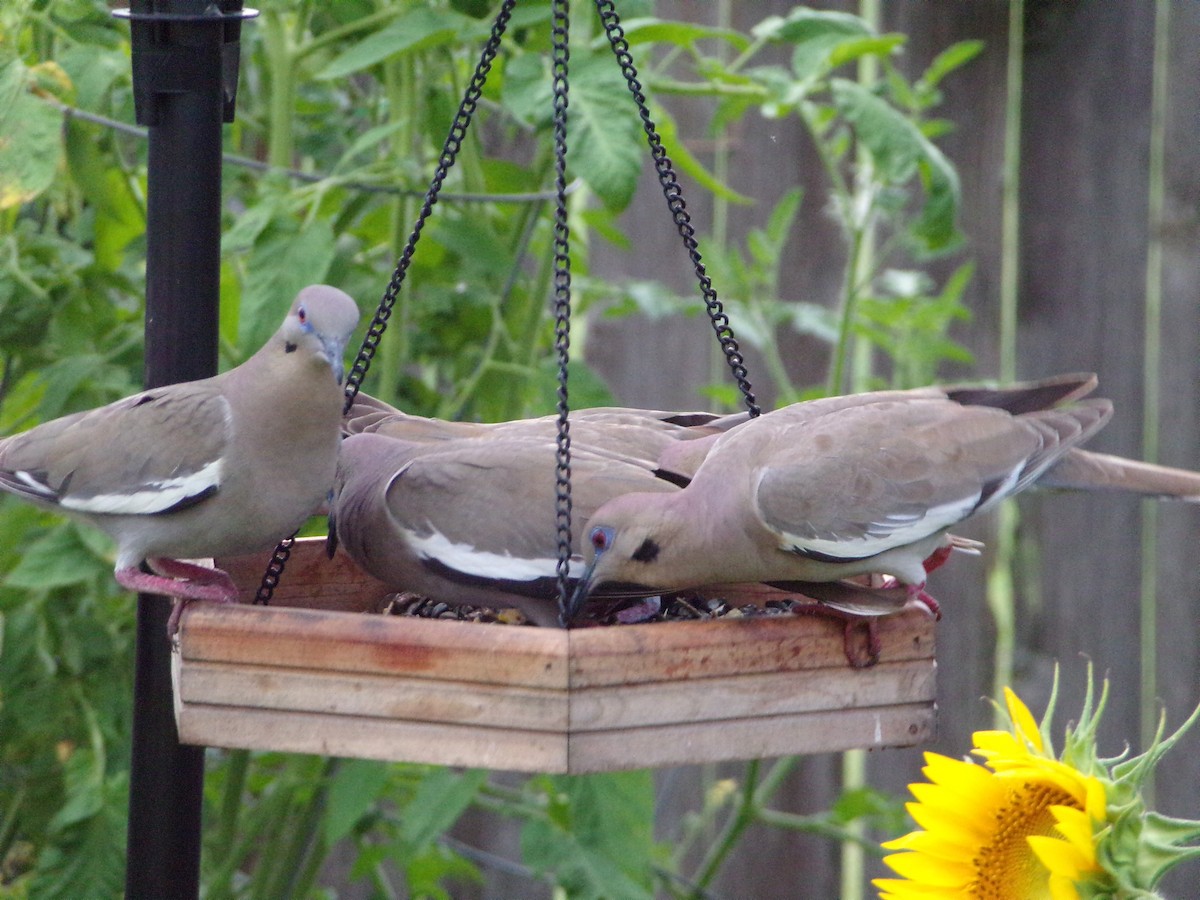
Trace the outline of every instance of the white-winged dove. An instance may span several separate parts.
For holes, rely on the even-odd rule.
[[[365,571],[397,589],[428,596],[452,605],[514,606],[539,625],[557,622],[556,446],[551,432],[538,423],[519,428],[515,423],[502,431],[448,439],[439,431],[433,441],[411,441],[380,433],[356,433],[343,440],[331,511],[331,526],[350,557]],[[585,521],[604,501],[629,491],[672,493],[680,489],[670,481],[655,476],[653,461],[639,460],[572,441],[572,508],[578,522]],[[577,527],[573,539],[574,570],[582,568]]]
[[[570,425],[572,441],[592,453],[612,455],[616,458],[653,463],[659,476],[682,484],[693,474],[714,438],[719,434],[747,420],[745,413],[725,416],[700,411],[678,412],[616,407],[597,407],[572,411]],[[557,429],[557,415],[552,415],[493,423],[451,421],[408,414],[392,407],[375,398],[359,393],[342,427],[347,434],[372,433],[418,443],[440,442],[470,438],[491,439],[513,437],[554,439]]]
[[[1095,386],[1094,376],[1064,376],[1005,389],[959,388],[867,393],[796,404],[764,415],[718,437],[686,489],[670,494],[628,494],[608,502],[588,521],[586,551],[590,559],[571,606],[608,583],[641,584],[647,592],[678,590],[699,584],[760,581],[779,585],[832,581],[860,575],[888,575],[905,585],[910,596],[922,596],[926,575],[956,544],[947,529],[1038,481],[1057,487],[1123,490],[1200,501],[1200,475],[1072,449],[1102,427],[1112,413],[1108,400],[1078,400]]]
[[[182,560],[265,550],[295,531],[325,501],[333,480],[341,432],[343,352],[360,314],[352,298],[333,287],[316,284],[299,292],[280,328],[262,348],[240,366],[215,377],[148,390],[103,407],[54,420],[0,441],[0,488],[98,527],[113,537],[117,545],[115,580],[128,589],[190,599],[233,600],[237,592],[227,574]]]

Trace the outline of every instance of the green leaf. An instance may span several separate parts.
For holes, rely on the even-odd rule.
[[[130,79],[130,63],[127,52],[103,50],[93,45],[77,44],[68,48],[56,59],[71,81],[75,91],[75,105],[86,110],[103,111],[102,106],[105,97],[117,81]]]
[[[97,567],[95,555],[80,539],[74,527],[67,523],[61,523],[39,538],[32,542],[3,582],[8,587],[31,590],[55,588],[87,583],[95,576]]]
[[[52,825],[52,833],[58,831],[56,842],[48,845],[39,856],[30,895],[48,900],[107,900],[121,895],[124,872],[128,772],[119,772],[97,781],[89,775],[76,784],[73,769],[91,764],[86,759],[74,760],[85,751],[76,751],[66,765],[69,793],[68,801]],[[92,811],[86,816],[79,815],[86,808]]]
[[[19,60],[12,59],[0,67],[0,211],[29,202],[52,185],[62,155],[61,138],[63,115],[57,109],[40,100],[28,90],[29,72]]]
[[[914,124],[898,110],[857,82],[839,78],[831,80],[831,90],[836,105],[843,116],[854,126],[856,136],[871,155],[881,177],[893,184],[902,184],[914,175],[918,160],[922,157],[926,142]]]
[[[257,351],[276,330],[295,294],[305,286],[323,281],[333,259],[335,251],[335,237],[328,221],[319,219],[302,228],[286,220],[273,224],[255,245],[246,265],[248,273],[239,318],[239,344],[247,352]]]
[[[923,249],[929,252],[944,251],[957,245],[961,239],[956,225],[961,196],[960,184],[956,170],[936,146],[926,142],[926,156],[918,163],[926,198],[921,214],[911,232],[923,245]]]
[[[327,794],[324,822],[324,832],[326,843],[331,846],[350,832],[369,810],[373,808],[388,784],[389,772],[387,763],[371,760],[348,759],[341,762],[330,783]]]
[[[847,59],[853,58],[854,48],[860,40],[875,37],[864,19],[847,13],[813,10],[800,7],[795,9],[785,17],[771,16],[759,23],[751,32],[760,40],[791,43],[793,47],[791,63],[795,79],[802,82],[820,76],[836,65],[831,58],[836,49],[844,46]],[[864,46],[860,54],[869,51]]]
[[[880,36],[870,36],[839,41],[830,50],[828,60],[831,69],[860,59],[865,56],[887,57],[897,51],[907,40],[906,36],[899,34],[889,34]]]
[[[566,895],[581,900],[652,898],[652,868],[658,857],[653,838],[653,781],[649,771],[637,771],[585,776],[548,778],[551,802],[547,818],[531,820],[521,832],[522,859],[535,871],[553,876]]]
[[[644,150],[642,130],[625,82],[611,55],[585,57],[581,62],[571,61],[568,130],[569,165],[571,173],[584,179],[607,207],[614,210],[624,209],[632,198],[648,151]]]
[[[799,45],[806,43],[870,35],[872,30],[862,18],[848,13],[815,10],[797,6],[785,17],[769,16],[751,29],[751,33],[759,40],[784,41]]]
[[[479,790],[487,782],[487,772],[483,770],[470,770],[460,773],[444,768],[435,768],[420,782],[412,801],[404,808],[400,828],[400,838],[414,855],[422,851],[453,825],[475,798]]]
[[[751,44],[742,33],[734,30],[677,21],[669,21],[655,18],[625,19],[623,26],[625,37],[631,46],[649,43],[662,43],[690,49],[697,41],[711,39],[725,42],[738,52],[745,51]],[[607,38],[601,37],[596,41],[603,41],[607,47]]]
[[[625,208],[631,200],[648,153],[639,118],[625,82],[610,53],[606,51],[588,56],[572,56],[570,63],[570,82],[567,137],[569,177],[581,177],[609,209],[618,211]],[[511,61],[506,68],[503,98],[504,107],[521,121],[532,125],[545,126],[552,117],[552,90],[548,64],[543,58],[530,54]]]
[[[68,162],[73,178],[95,210],[93,225],[95,237],[94,247],[96,262],[109,271],[118,271],[124,248],[134,239],[144,234],[146,225],[144,211],[132,192],[123,171],[111,167],[111,162],[99,146],[97,129],[72,119],[66,128],[66,149]]]
[[[831,86],[834,101],[841,113],[854,126],[856,137],[870,154],[882,180],[893,185],[905,184],[918,171],[927,196],[911,233],[927,252],[947,249],[957,241],[956,219],[960,198],[958,174],[939,149],[924,136],[915,122],[856,82],[844,79],[832,79]]]
[[[382,30],[373,33],[340,54],[314,76],[319,80],[330,80],[344,77],[399,54],[410,53],[455,42],[466,32],[475,32],[479,26],[475,20],[449,10],[435,10],[425,6],[420,6],[398,17]]]
[[[985,48],[985,42],[977,40],[964,40],[956,43],[939,53],[919,79],[919,84],[922,90],[932,90],[949,74],[976,57]]]

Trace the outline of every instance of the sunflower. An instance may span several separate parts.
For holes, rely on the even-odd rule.
[[[1079,724],[1068,730],[1062,757],[1055,755],[1047,733],[1054,700],[1041,726],[1014,692],[1004,689],[1010,730],[975,732],[973,752],[983,763],[926,753],[923,773],[928,782],[909,785],[915,800],[907,808],[920,829],[882,846],[895,852],[883,861],[901,877],[874,880],[883,900],[938,900],[942,898],[978,898],[984,900],[1076,900],[1095,897],[1153,897],[1149,890],[1169,867],[1198,853],[1196,848],[1178,845],[1200,836],[1200,823],[1167,819],[1145,809],[1139,788],[1159,758],[1195,720],[1200,709],[1169,740],[1161,740],[1161,730],[1150,751],[1131,760],[1102,760],[1095,751],[1095,733],[1107,694],[1107,685],[1093,714],[1091,680]]]

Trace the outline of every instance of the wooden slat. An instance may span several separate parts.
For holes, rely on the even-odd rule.
[[[735,674],[846,667],[842,624],[816,616],[772,616],[584,629],[571,632],[570,684],[574,688],[696,678],[707,678]],[[927,613],[915,609],[878,620],[883,660],[928,659],[934,655],[934,624]]]
[[[833,668],[801,672],[792,671],[756,673],[716,678],[579,689],[571,689],[569,727],[572,733],[688,723],[716,722],[752,716],[764,718],[809,712],[933,701],[935,697],[934,666],[927,660],[882,663],[870,669]]]
[[[567,686],[566,633],[560,630],[480,624],[401,617],[234,605],[191,604],[181,618],[180,642],[183,659],[236,662],[330,671],[387,674],[534,687],[563,687]]]
[[[289,752],[537,772],[565,772],[567,763],[567,740],[564,735],[523,730],[440,724],[312,712],[301,713],[238,707],[190,705],[184,708],[178,724],[181,742],[208,746]]]
[[[706,680],[595,688],[574,691],[522,688],[443,680],[325,672],[264,666],[193,661],[178,674],[178,696],[184,704],[251,707],[271,710],[324,713],[542,731],[580,732],[745,718],[749,710],[761,717],[853,707],[873,707],[934,700],[933,667],[925,660],[886,664],[867,670],[822,670],[810,673],[762,673]]]
[[[934,726],[934,711],[928,704],[911,705],[745,719],[595,732],[571,736],[513,729],[472,727],[364,717],[213,706],[188,707],[180,721],[180,741],[215,746],[483,767],[503,770],[582,773],[806,753],[831,752],[857,747],[905,746],[930,739]]]
[[[855,748],[877,748],[909,745],[932,739],[935,729],[935,712],[931,704],[841,710],[623,730],[574,734],[570,741],[569,772],[578,773],[768,757],[795,754],[832,752]]]
[[[568,728],[568,695],[567,691],[404,676],[337,672],[194,660],[179,672],[178,693],[184,704],[251,707],[262,709],[357,716],[561,732]]]

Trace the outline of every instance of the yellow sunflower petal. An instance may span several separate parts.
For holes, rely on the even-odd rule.
[[[1049,880],[1049,885],[1051,900],[1081,900],[1081,896],[1073,880],[1052,874]]]
[[[1039,861],[1053,874],[1077,881],[1088,871],[1089,861],[1079,849],[1067,841],[1054,837],[1031,835],[1025,838]]]
[[[921,770],[929,781],[958,791],[964,799],[980,802],[999,797],[1002,793],[1002,788],[996,784],[993,774],[987,768],[972,762],[955,759],[927,752],[926,757],[927,765]]]
[[[884,849],[898,851],[904,850],[923,853],[935,857],[952,861],[959,861],[971,859],[978,846],[978,842],[967,839],[956,832],[941,832],[915,831],[899,838],[880,844]]]
[[[1093,820],[1087,812],[1067,806],[1051,806],[1050,811],[1056,821],[1056,828],[1070,844],[1078,850],[1086,859],[1086,866],[1090,869],[1095,867],[1096,862]]]
[[[917,803],[907,803],[906,809],[919,826],[926,831],[935,833],[961,835],[967,840],[975,844],[982,842],[988,835],[983,823],[972,820],[960,813]]]
[[[962,888],[972,880],[976,872],[970,861],[952,862],[931,859],[919,853],[904,852],[885,856],[883,862],[903,878],[924,886],[937,887],[953,887]]]
[[[972,738],[974,748],[972,752],[987,759],[997,756],[1004,758],[1022,758],[1030,756],[1028,748],[1010,733],[1003,731],[978,731],[973,733]]]
[[[961,900],[963,893],[959,887],[943,888],[929,886],[898,879],[875,879],[872,883],[880,893],[880,900]]]
[[[977,815],[966,797],[937,785],[915,783],[908,787],[918,802],[907,807],[914,818],[925,830],[946,833],[961,833],[968,836],[971,841],[981,840],[987,836],[990,826]],[[935,824],[930,824],[915,811],[914,806],[934,813],[937,818]]]
[[[1028,708],[1007,685],[1004,689],[1007,708],[1014,727],[1019,735],[1040,753],[1045,753],[1042,739],[1038,725]]]
[[[1098,821],[1105,821],[1107,817],[1107,797],[1103,783],[1094,777],[1086,777],[1086,799],[1083,807],[1092,819]]]

